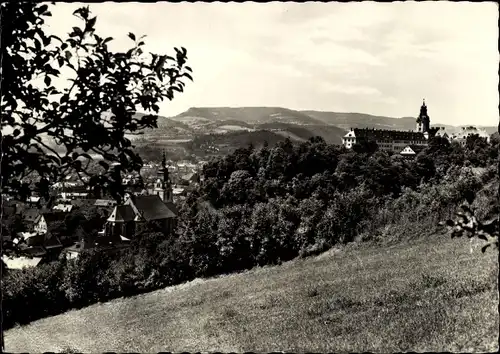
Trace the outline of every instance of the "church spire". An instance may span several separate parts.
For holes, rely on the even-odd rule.
[[[430,130],[430,119],[427,112],[427,107],[425,102],[425,98],[424,97],[422,105],[420,109],[420,113],[416,121],[417,125],[417,131],[422,133],[427,132]]]
[[[159,195],[163,202],[173,202],[173,195],[172,184],[169,175],[169,170],[167,165],[166,156],[165,150],[163,150],[162,157],[161,166],[158,171],[158,178],[156,184],[155,190],[155,194]]]
[[[163,150],[162,157],[162,167],[165,168],[166,168],[166,155],[165,150]]]

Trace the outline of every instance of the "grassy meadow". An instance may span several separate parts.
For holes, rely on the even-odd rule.
[[[138,296],[95,305],[13,328],[5,333],[6,351],[11,352],[106,352],[210,351],[235,352],[253,351],[257,352],[286,351],[296,352],[363,351],[381,352],[412,351],[492,352],[498,350],[498,256],[490,250],[484,255],[466,239],[451,239],[443,234],[391,246],[383,246],[371,244],[351,244],[341,249],[334,249],[318,256],[288,262],[280,266],[256,268],[247,272],[210,279],[203,279]]]

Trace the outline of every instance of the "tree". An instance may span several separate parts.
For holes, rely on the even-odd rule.
[[[362,140],[358,141],[353,145],[352,150],[358,153],[365,153],[372,154],[378,150],[378,146],[376,142],[375,141],[362,139]]]
[[[45,33],[44,22],[51,15],[48,4],[25,2],[3,2],[0,7],[2,28],[1,45],[2,69],[1,79],[2,143],[1,179],[3,192],[9,191],[21,197],[36,189],[43,195],[47,195],[50,184],[71,173],[77,173],[80,178],[86,174],[89,178],[88,185],[105,187],[119,202],[123,194],[119,179],[111,177],[111,163],[119,164],[119,171],[140,171],[142,160],[125,134],[140,134],[145,128],[156,128],[160,102],[166,98],[172,101],[175,91],[182,92],[185,85],[184,78],[192,80],[190,67],[186,66],[187,52],[185,48],[175,48],[176,56],[149,54],[144,53],[144,36],[138,38],[132,33],[127,34],[133,43],[130,49],[124,52],[112,52],[107,45],[114,39],[101,37],[95,33],[96,17],[92,17],[88,7],[79,8],[72,14],[82,21],[82,26],[74,26],[66,39]],[[91,154],[101,157],[99,172],[92,173],[87,170],[88,164],[93,158]],[[38,181],[36,185],[23,183],[23,179],[34,175]],[[56,81],[69,83],[63,89],[56,88]],[[69,80],[60,80],[63,72],[71,72]],[[143,115],[135,115],[139,108],[148,113]]]

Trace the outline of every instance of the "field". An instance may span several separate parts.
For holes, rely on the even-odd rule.
[[[244,273],[205,280],[200,280],[127,299],[120,299],[38,321],[26,326],[14,328],[6,332],[5,343],[7,352],[40,352],[70,350],[82,352],[132,352],[185,351],[260,352],[283,351],[299,352],[362,351],[383,352],[406,351],[438,351],[481,352],[498,350],[498,257],[491,249],[484,256],[477,247],[472,251],[468,238],[451,240],[448,236],[436,235],[430,238],[385,247],[367,244],[329,251],[316,257],[291,261],[280,266],[259,268]]]

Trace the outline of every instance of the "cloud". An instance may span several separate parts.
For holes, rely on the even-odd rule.
[[[126,33],[146,34],[147,51],[171,54],[174,45],[188,48],[188,62],[194,71],[194,82],[187,85],[186,92],[160,107],[163,115],[174,115],[192,106],[282,105],[291,108],[360,111],[379,115],[404,116],[417,114],[422,97],[427,97],[433,121],[455,124],[466,124],[472,118],[478,124],[497,124],[498,120],[498,10],[494,3],[410,2],[380,3],[370,2],[348,3],[216,3],[91,3],[90,8],[98,16],[97,27],[99,35],[115,37],[112,49],[122,50],[131,44]],[[51,28],[60,34],[68,32],[76,23],[70,14],[79,4],[56,3]]]
[[[336,84],[329,82],[322,82],[321,87],[324,91],[329,92],[333,92],[350,95],[363,95],[361,96],[370,95],[381,95],[381,92],[377,88],[365,86],[358,86],[344,85]]]

